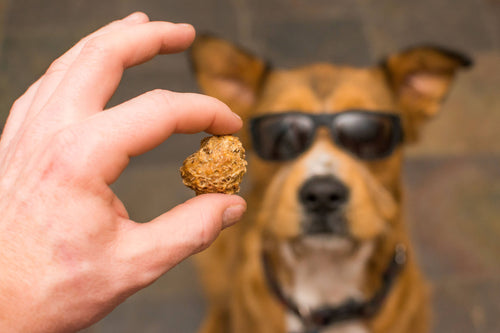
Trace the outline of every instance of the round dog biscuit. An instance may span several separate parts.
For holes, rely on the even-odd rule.
[[[242,179],[246,171],[245,151],[241,143],[237,137],[229,135],[207,137],[202,140],[198,151],[186,158],[180,170],[181,175],[184,184],[195,191],[197,195],[207,193],[220,193],[233,194],[239,192]]]

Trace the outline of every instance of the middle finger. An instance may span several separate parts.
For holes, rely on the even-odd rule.
[[[44,112],[49,112],[53,116],[58,113],[61,118],[74,117],[75,113],[81,116],[90,115],[97,112],[102,111],[116,89],[126,68],[145,62],[160,53],[170,53],[179,52],[185,49],[192,43],[195,34],[192,26],[184,24],[176,24],[164,22],[150,22],[138,26],[130,27],[94,38],[85,45],[77,58],[67,72],[50,100],[47,104]]]
[[[33,109],[38,110],[45,104],[52,93],[61,81],[67,71],[76,59],[86,43],[95,38],[104,34],[126,27],[147,22],[149,19],[145,14],[137,12],[132,14],[121,20],[115,21],[99,29],[81,40],[65,53],[51,64],[43,77],[43,82],[32,104]]]
[[[12,110],[5,128],[9,130],[2,136],[2,142],[11,141],[17,136],[21,135],[22,128],[31,122],[37,115],[40,110],[48,101],[63,78],[66,72],[75,60],[87,42],[95,37],[129,26],[147,22],[149,19],[146,14],[138,12],[132,14],[121,20],[114,21],[89,35],[81,40],[51,64],[45,74],[33,85],[28,90],[18,101]]]

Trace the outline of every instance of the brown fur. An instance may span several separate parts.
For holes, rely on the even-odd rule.
[[[371,295],[381,284],[380,278],[393,253],[396,243],[403,243],[408,248],[409,260],[377,316],[363,324],[372,332],[426,332],[428,325],[428,287],[416,263],[403,219],[403,205],[401,175],[403,153],[401,147],[386,159],[369,162],[361,162],[335,146],[325,131],[320,130],[311,149],[292,162],[281,163],[264,161],[251,152],[251,144],[244,129],[241,134],[245,147],[249,148],[249,174],[248,213],[238,225],[224,232],[212,247],[198,256],[203,282],[210,304],[208,315],[201,330],[205,333],[244,332],[286,332],[285,310],[270,291],[263,272],[261,254],[264,249],[269,252],[278,279],[285,288],[294,278],[278,252],[278,247],[300,233],[299,220],[301,214],[297,200],[297,192],[305,178],[308,155],[320,150],[334,160],[336,176],[350,188],[351,196],[346,213],[350,231],[359,243],[372,242],[374,247],[373,254],[366,263],[360,287],[366,295]],[[371,68],[340,67],[329,64],[315,64],[291,70],[272,70],[260,59],[223,40],[210,37],[201,37],[195,43],[192,50],[192,59],[199,83],[203,91],[224,101],[246,121],[254,114],[295,110],[312,113],[323,112],[339,112],[346,109],[391,110],[401,116],[404,122],[406,142],[416,141],[424,122],[436,113],[448,90],[457,69],[469,65],[468,60],[457,54],[432,47],[415,48],[388,57],[384,63]]]

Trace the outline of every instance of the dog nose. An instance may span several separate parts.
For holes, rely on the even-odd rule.
[[[315,176],[306,181],[302,186],[299,192],[299,199],[303,206],[309,213],[324,214],[330,213],[336,211],[344,204],[345,204],[348,198],[349,192],[345,185],[338,179],[332,176]]]

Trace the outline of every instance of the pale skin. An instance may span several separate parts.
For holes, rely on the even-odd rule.
[[[187,201],[149,222],[140,224],[130,220],[125,207],[109,186],[117,179],[132,157],[143,153],[162,143],[173,133],[192,133],[204,131],[214,134],[235,133],[242,125],[241,120],[222,102],[204,95],[155,90],[103,111],[108,101],[116,89],[125,68],[141,64],[157,55],[183,51],[193,42],[195,32],[191,25],[149,21],[144,13],[135,13],[124,19],[113,22],[83,39],[51,65],[45,74],[30,87],[13,105],[0,141],[0,332],[73,332],[91,325],[101,319],[132,294],[148,285],[188,256],[204,249],[213,242],[221,230],[239,220],[247,205],[241,197],[219,194],[201,195]]]

